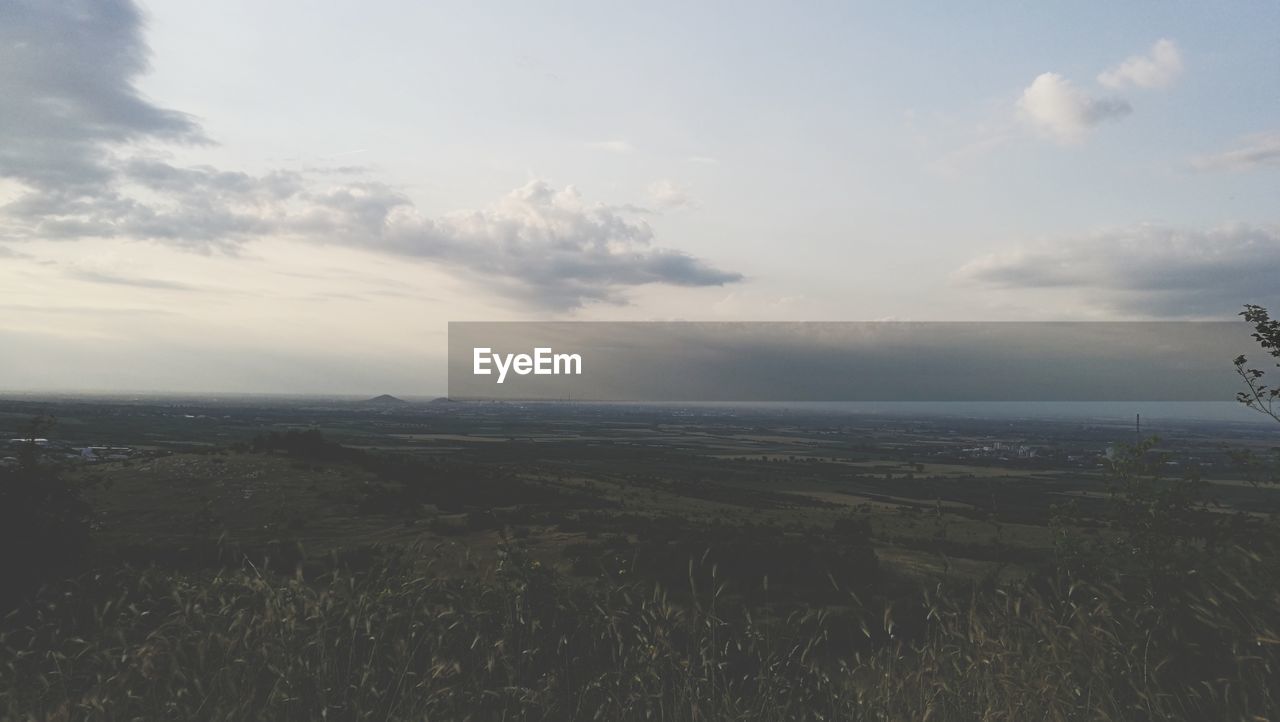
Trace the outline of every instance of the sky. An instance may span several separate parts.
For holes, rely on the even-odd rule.
[[[447,322],[489,320],[922,321],[1231,319],[1244,302],[1280,306],[1280,43],[1280,6],[1273,3],[823,3],[493,3],[0,0],[0,390],[434,394],[444,391]]]

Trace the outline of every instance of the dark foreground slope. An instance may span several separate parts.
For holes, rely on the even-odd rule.
[[[1186,586],[1178,597],[1155,600],[1110,586],[1076,582],[1064,588],[964,591],[940,587],[903,608],[813,608],[781,617],[718,597],[714,570],[692,568],[691,577],[706,579],[679,603],[647,583],[589,588],[574,584],[509,547],[498,570],[485,578],[453,579],[419,573],[390,558],[359,574],[332,572],[307,580],[243,568],[197,575],[150,570],[91,576],[50,591],[41,605],[7,621],[0,651],[5,659],[0,715],[8,719],[535,720],[875,720],[1270,719],[1280,707],[1275,672],[1280,661],[1279,610],[1274,592],[1260,594],[1244,579],[1224,575]],[[920,627],[904,636],[898,625]]]
[[[272,409],[172,415],[141,407],[112,442],[136,451],[124,461],[41,461],[24,477],[34,505],[56,488],[74,496],[81,512],[58,522],[89,534],[39,536],[62,562],[20,594],[0,623],[0,719],[541,720],[1057,720],[1272,719],[1280,702],[1280,570],[1275,521],[1263,513],[1275,501],[1257,464],[1238,467],[1208,431],[1070,462],[1100,442],[1109,429],[944,428],[921,421],[852,423],[792,416],[692,418],[667,412],[577,419],[483,409],[474,415]],[[965,450],[1036,444],[1046,455],[1026,459]],[[204,423],[216,443],[198,444],[188,422]],[[8,560],[32,557],[29,545],[10,544]],[[98,423],[87,416],[66,422],[72,434]]]

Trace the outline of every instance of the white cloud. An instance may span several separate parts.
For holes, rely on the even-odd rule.
[[[1274,306],[1280,299],[1280,289],[1274,281],[1280,273],[1280,226],[1229,224],[1208,229],[1171,227],[1153,223],[1104,230],[1090,235],[1027,246],[975,259],[956,272],[959,278],[998,288],[1018,290],[1058,289],[1076,293],[1082,303],[1108,310],[1162,317],[1177,317],[1231,314],[1247,302]]]
[[[1091,128],[1107,120],[1116,120],[1132,112],[1131,104],[1122,97],[1104,97],[1096,96],[1079,87],[1060,74],[1047,72],[1038,76],[1023,92],[1017,104],[1021,117],[1041,132],[1061,142],[1073,143],[1082,140]],[[1183,64],[1179,49],[1172,40],[1162,39],[1155,43],[1147,54],[1134,56],[1099,74],[1097,80],[1104,87],[1114,90],[1130,88],[1160,88],[1170,86],[1182,72]]]
[[[1155,43],[1147,54],[1133,56],[1099,74],[1098,81],[1103,86],[1114,89],[1122,89],[1127,87],[1150,88],[1161,88],[1170,86],[1180,75],[1184,67],[1180,51],[1175,42],[1168,39],[1161,39]]]
[[[374,181],[325,185],[317,178],[299,173],[274,173],[259,177],[202,167],[179,168],[159,161],[135,159],[112,171],[118,175],[95,196],[31,193],[0,210],[10,236],[17,239],[119,238],[149,240],[188,250],[233,252],[261,237],[282,237],[315,244],[340,245],[431,262],[483,281],[493,291],[550,308],[572,308],[591,302],[624,303],[626,289],[652,283],[682,286],[716,286],[740,281],[741,274],[723,271],[677,250],[655,246],[653,230],[635,206],[589,203],[571,186],[558,189],[543,181],[531,181],[486,207],[430,217],[422,215],[412,200],[392,186]],[[674,185],[666,202],[679,201]]]
[[[667,179],[663,179],[650,184],[647,190],[650,202],[659,209],[672,209],[697,207],[698,202],[690,193],[688,187]]]
[[[1192,167],[1198,170],[1229,170],[1234,171],[1247,170],[1265,167],[1280,167],[1280,131],[1273,131],[1244,137],[1236,148],[1224,152],[1196,157],[1191,160]]]
[[[1037,129],[1062,142],[1076,142],[1083,139],[1088,130],[1102,122],[1120,118],[1131,112],[1131,107],[1125,100],[1118,98],[1095,98],[1080,89],[1063,76],[1055,73],[1042,73],[1023,92],[1017,104],[1020,114]]]

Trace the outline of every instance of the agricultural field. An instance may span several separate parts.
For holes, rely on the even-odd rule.
[[[39,466],[82,494],[90,529],[73,595],[90,607],[55,601],[41,619],[65,619],[57,629],[12,616],[2,643],[25,690],[2,692],[0,710],[104,718],[93,701],[111,693],[105,680],[159,674],[175,689],[131,702],[132,716],[202,717],[197,671],[230,686],[275,667],[284,687],[255,688],[255,706],[286,718],[457,715],[467,694],[491,695],[477,718],[802,718],[818,698],[839,718],[908,718],[932,704],[950,720],[1003,704],[1016,720],[1041,692],[1057,698],[1062,720],[1089,708],[1152,720],[1175,707],[1152,704],[1149,716],[1134,715],[1134,697],[1150,690],[1116,686],[1121,671],[1085,671],[1083,652],[1129,643],[1130,627],[1149,628],[1148,612],[1116,600],[1103,627],[1066,612],[1057,584],[1129,596],[1173,573],[1175,560],[1139,570],[1124,555],[1163,552],[1162,530],[1144,527],[1142,538],[1117,525],[1117,511],[1195,489],[1181,509],[1224,535],[1201,533],[1184,551],[1196,560],[1246,533],[1256,546],[1218,571],[1257,575],[1280,504],[1267,460],[1273,430],[1258,425],[1169,421],[1146,441],[1122,421],[864,415],[817,410],[328,400],[16,399],[4,402],[0,418],[19,439],[21,419],[50,415]],[[1005,635],[978,646],[969,624],[1008,624],[1026,604],[1027,624],[1066,624],[1083,647],[1020,664],[1035,639]],[[1257,610],[1192,625],[1221,643],[1272,639],[1274,604],[1251,589],[1229,603]],[[1272,686],[1257,686],[1243,699],[1211,684],[1207,693],[1173,698],[1183,710],[1272,709]],[[240,651],[260,636],[280,646],[258,663],[229,648],[217,673],[208,657],[180,658],[232,632]],[[929,665],[949,664],[957,682],[984,690],[928,702]],[[21,653],[18,643],[96,660],[49,682],[53,657]],[[1240,679],[1264,678],[1274,649],[1230,665]],[[1025,679],[1007,690],[1015,666],[1021,675],[1066,670],[1071,689]],[[376,681],[344,689],[356,654]],[[1066,579],[1103,559],[1121,576]],[[337,645],[350,658],[308,657],[310,644]],[[549,635],[597,634],[574,652]],[[336,633],[353,619],[369,628],[362,643]],[[455,637],[464,631],[496,646],[485,656]],[[394,635],[428,634],[436,641],[405,650]],[[1174,659],[1163,685],[1196,677]],[[890,683],[879,677],[896,656],[911,660]],[[675,668],[700,670],[697,683],[673,684]],[[563,686],[592,690],[570,711]],[[289,615],[293,638],[275,639],[272,625]],[[1098,687],[1090,708],[1074,692],[1082,683]],[[228,701],[214,717],[232,720],[245,710]],[[1137,492],[1129,461],[1138,457],[1145,486]],[[58,598],[55,584],[34,598]],[[742,648],[729,660],[725,639]]]

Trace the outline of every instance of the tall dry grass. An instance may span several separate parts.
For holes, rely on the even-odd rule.
[[[988,591],[937,588],[916,604],[849,610],[819,609],[770,613],[736,604],[710,569],[689,576],[694,583],[677,604],[659,590],[639,586],[591,588],[559,578],[512,548],[496,576],[472,580],[447,579],[389,561],[364,574],[328,573],[313,579],[260,573],[252,566],[205,576],[150,570],[91,576],[47,592],[39,604],[5,619],[0,636],[0,718],[16,720],[855,720],[1273,720],[1280,710],[1280,603],[1273,585],[1248,575],[1269,570],[1247,554],[1202,579],[1189,579],[1179,594],[1157,598],[1113,584],[1070,584]]]

